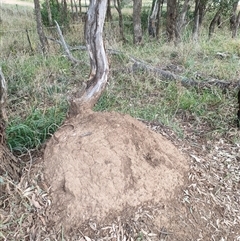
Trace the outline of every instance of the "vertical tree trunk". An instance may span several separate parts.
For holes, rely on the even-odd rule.
[[[79,19],[79,13],[77,4],[76,0],[74,0],[75,11],[76,21],[80,20]]]
[[[176,26],[177,10],[177,1],[175,0],[167,0],[167,13],[166,26],[167,38],[169,42],[174,41],[175,39]]]
[[[39,0],[34,0],[35,13],[37,26],[37,30],[40,41],[40,45],[41,49],[44,54],[46,53],[47,40],[44,33],[42,23],[42,21],[40,9],[40,5]]]
[[[120,0],[114,0],[114,5],[116,10],[117,10],[119,17],[119,26],[120,36],[121,40],[125,42],[126,41],[124,35],[124,31],[123,18],[121,8],[121,4]]]
[[[236,38],[237,37],[237,33],[240,23],[240,11],[239,11],[237,16],[235,26],[233,30],[232,31],[232,38]]]
[[[204,16],[206,12],[206,7],[208,0],[195,0],[195,4],[194,19],[194,23],[193,27],[192,36],[194,41],[198,41],[198,39],[199,35],[203,20]]]
[[[149,36],[153,37],[154,39],[157,35],[157,24],[158,20],[157,17],[159,16],[160,0],[153,0],[152,5],[152,7],[148,22],[148,32]]]
[[[53,25],[52,16],[50,4],[49,0],[46,0],[46,5],[48,16],[48,21],[50,26],[52,26]]]
[[[75,19],[74,7],[73,0],[70,1],[71,9],[71,14],[72,20],[76,20]]]
[[[198,41],[199,31],[199,13],[200,9],[199,11],[200,0],[195,0],[195,4],[194,17],[194,24],[193,26],[192,37],[194,41]]]
[[[79,7],[79,13],[81,17],[82,11],[81,0],[79,0],[79,5],[78,3]]]
[[[106,18],[108,22],[111,21],[112,21],[111,6],[111,0],[108,0],[107,3],[107,11],[106,16],[107,14]]]
[[[141,18],[142,0],[133,0],[133,43],[136,44],[140,44],[142,41],[142,35]]]
[[[209,40],[212,36],[212,35],[214,32],[217,21],[222,11],[222,8],[220,7],[214,16],[214,17],[211,22],[209,28]]]
[[[177,42],[181,39],[183,30],[185,25],[186,20],[186,16],[189,6],[189,1],[191,0],[185,0],[180,13],[178,16],[177,20],[176,29],[176,36]]]
[[[156,35],[158,39],[159,37],[160,26],[161,20],[162,12],[164,0],[159,0],[158,12],[157,15],[156,30]]]
[[[91,70],[89,80],[84,84],[79,97],[72,100],[70,108],[70,115],[76,115],[80,113],[89,108],[91,109],[95,104],[100,97],[105,88],[107,81],[108,74],[109,70],[108,61],[105,50],[102,35],[107,6],[107,0],[91,0],[87,14],[85,26],[85,35],[86,45],[89,53]]]
[[[237,15],[237,11],[238,3],[240,1],[236,0],[238,1],[234,1],[231,12],[230,21],[230,30],[233,31],[235,27]]]

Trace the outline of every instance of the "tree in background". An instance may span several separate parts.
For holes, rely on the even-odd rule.
[[[121,0],[114,0],[114,6],[118,13],[118,17],[119,25],[120,36],[121,40],[125,42],[126,40],[124,34],[124,28],[123,17],[122,13]]]
[[[108,21],[112,21],[111,5],[111,0],[108,0],[107,4],[107,8],[106,19]]]
[[[167,0],[167,9],[166,24],[167,40],[170,42],[175,40],[176,29],[177,11],[177,0]]]
[[[230,20],[230,29],[232,32],[232,37],[235,38],[237,37],[237,31],[239,27],[240,19],[240,11],[238,11],[238,5],[239,1],[237,0],[238,1],[234,1],[232,5]]]
[[[160,21],[160,16],[162,8],[163,2],[163,0],[153,0],[152,5],[152,6],[148,22],[148,32],[149,36],[153,37],[158,37],[159,33]]]
[[[40,44],[41,52],[42,50],[43,54],[45,54],[47,50],[47,40],[43,30],[42,21],[40,6],[39,0],[34,0],[35,18],[36,16],[37,29],[38,37],[39,35]]]
[[[140,44],[142,41],[142,34],[141,19],[142,1],[143,0],[133,0],[133,43],[136,44]]]

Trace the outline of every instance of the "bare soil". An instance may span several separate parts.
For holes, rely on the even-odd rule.
[[[139,210],[154,210],[159,214],[151,220],[158,231],[163,227],[169,228],[174,226],[170,220],[179,220],[179,213],[184,208],[179,199],[182,187],[186,182],[185,178],[188,170],[188,162],[186,157],[178,151],[172,143],[162,136],[148,129],[144,124],[129,116],[116,113],[99,113],[91,112],[84,116],[78,116],[67,121],[55,134],[46,147],[44,155],[45,173],[46,180],[51,187],[52,202],[50,220],[57,226],[63,226],[65,231],[69,231],[74,227],[78,227],[89,221],[103,225],[111,224],[121,216],[121,223],[134,216]]]

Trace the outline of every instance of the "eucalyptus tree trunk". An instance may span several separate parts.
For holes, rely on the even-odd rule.
[[[90,67],[91,67],[89,79],[86,83],[84,83],[78,97],[71,100],[70,115],[76,115],[83,112],[88,109],[93,107],[97,101],[100,97],[106,86],[108,77],[109,69],[108,61],[104,46],[103,38],[102,37],[104,22],[106,14],[107,4],[107,0],[91,0],[87,14],[85,26],[85,37],[87,49],[89,53],[90,61]]]
[[[79,19],[79,12],[76,0],[74,0],[74,4],[75,10],[76,21],[80,20]]]
[[[176,27],[177,13],[177,0],[167,0],[167,15],[166,24],[167,40],[170,42],[175,40]]]
[[[159,20],[160,4],[160,0],[153,0],[152,5],[152,7],[148,22],[148,32],[149,36],[153,37],[153,38],[157,37],[157,32],[158,32],[157,30],[159,26]]]
[[[108,0],[107,3],[107,10],[106,17],[107,21],[112,21],[111,5],[111,0]]]
[[[40,6],[39,0],[34,0],[35,13],[37,26],[37,32],[39,37],[41,50],[45,55],[47,49],[46,48],[47,44],[47,40],[43,30],[42,19],[41,17]]]
[[[204,16],[206,12],[206,8],[208,1],[209,0],[195,0],[194,20],[193,30],[192,33],[192,37],[194,41],[198,41],[199,35],[203,20]]]
[[[50,26],[54,25],[53,24],[52,16],[50,4],[49,0],[46,0],[46,5],[48,16],[48,21]]]
[[[216,25],[221,13],[222,13],[222,9],[220,6],[219,8],[215,14],[214,17],[211,22],[209,28],[209,39],[211,38],[214,32],[215,28]]]
[[[133,0],[133,43],[136,44],[140,44],[142,41],[142,35],[141,18],[142,0]]]
[[[235,26],[237,15],[237,11],[238,3],[239,1],[237,0],[236,2],[235,0],[232,6],[230,20],[230,29],[232,32]]]
[[[237,16],[234,28],[232,31],[232,38],[236,38],[237,36],[237,32],[239,28],[240,22],[240,11],[239,11]]]
[[[124,34],[124,30],[123,17],[121,7],[121,1],[119,0],[114,0],[114,6],[118,13],[119,21],[119,28],[120,36],[121,40],[125,42],[126,40]]]
[[[176,31],[176,37],[177,43],[182,37],[182,33],[184,28],[186,24],[186,15],[189,8],[189,1],[191,0],[185,0],[183,4],[182,8],[177,18]]]
[[[235,38],[236,38],[237,34],[237,31],[239,26],[240,16],[240,12],[237,13],[238,9],[237,11],[239,1],[237,0],[238,1],[234,1],[231,12],[230,21],[230,29],[232,32],[232,37]]]

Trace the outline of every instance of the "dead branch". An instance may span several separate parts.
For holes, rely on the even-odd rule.
[[[73,57],[69,49],[67,44],[66,43],[61,30],[56,20],[55,22],[57,30],[60,40],[57,42],[60,43],[65,52],[68,59],[75,64],[79,64],[80,62],[80,61]]]
[[[198,81],[193,79],[174,74],[173,72],[163,70],[159,68],[154,67],[132,57],[131,56],[131,60],[133,61],[132,71],[134,72],[141,71],[145,71],[150,72],[157,76],[158,77],[163,80],[178,81],[180,81],[183,86],[188,87],[209,87],[216,86],[220,88],[229,88],[230,86],[234,87],[238,87],[240,86],[240,82],[235,82],[235,83],[224,80],[214,79]]]

